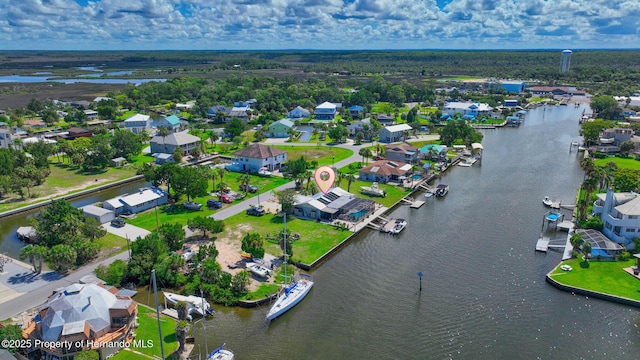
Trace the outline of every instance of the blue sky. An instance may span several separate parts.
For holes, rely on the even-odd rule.
[[[0,13],[0,50],[261,50],[284,49],[539,49],[640,48],[640,0],[346,0],[18,0],[0,0],[5,10]]]

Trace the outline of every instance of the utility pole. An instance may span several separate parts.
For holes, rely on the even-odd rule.
[[[151,273],[153,284],[154,296],[155,300],[156,310],[158,326],[159,338],[160,342],[161,356],[162,360],[164,360],[165,359],[163,343],[163,339],[161,327],[160,315],[158,302],[157,289],[155,270],[154,268]]]

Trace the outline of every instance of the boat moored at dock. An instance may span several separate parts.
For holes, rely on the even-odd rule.
[[[434,193],[436,197],[443,197],[447,194],[449,190],[449,186],[445,184],[438,184]]]

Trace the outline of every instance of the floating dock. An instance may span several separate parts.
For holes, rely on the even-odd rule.
[[[540,238],[539,238],[536,244],[535,250],[538,251],[543,252],[547,252],[549,243],[550,242],[550,238],[546,237],[542,237]]]
[[[410,207],[413,208],[417,208],[415,209],[419,208],[424,205],[425,201],[420,200],[418,201],[414,201],[411,205]]]

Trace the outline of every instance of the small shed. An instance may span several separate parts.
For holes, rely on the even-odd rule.
[[[114,211],[93,205],[87,205],[80,208],[84,213],[86,217],[93,217],[101,224],[107,223],[114,219],[115,215]]]
[[[111,166],[121,167],[125,165],[126,163],[126,159],[122,157],[118,157],[111,160]]]

